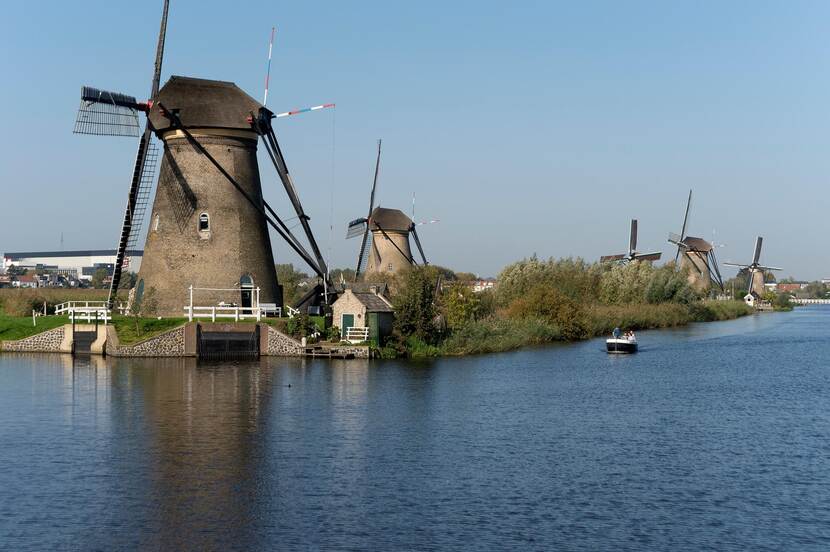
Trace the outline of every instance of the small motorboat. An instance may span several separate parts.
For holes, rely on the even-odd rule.
[[[606,340],[606,345],[607,353],[612,354],[627,354],[636,353],[638,349],[636,338],[627,338],[623,337],[621,338],[610,338]]]

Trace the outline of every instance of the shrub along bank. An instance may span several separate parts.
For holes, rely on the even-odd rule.
[[[752,309],[740,301],[714,301],[700,296],[688,283],[686,273],[676,270],[672,264],[657,268],[647,263],[632,263],[624,265],[590,264],[580,259],[568,259],[540,261],[534,257],[507,266],[499,276],[499,288],[494,292],[474,293],[466,286],[447,277],[446,270],[433,267],[417,267],[404,273],[392,288],[396,292],[392,298],[396,308],[395,333],[380,351],[384,357],[458,355],[505,351],[525,346],[562,341],[573,341],[610,334],[614,327],[634,330],[682,326],[690,323],[732,319],[752,313]],[[439,274],[443,276],[442,286],[435,285]]]

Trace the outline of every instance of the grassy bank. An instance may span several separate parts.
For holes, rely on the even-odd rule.
[[[16,317],[0,314],[0,341],[22,339],[49,330],[53,329],[69,322],[68,318],[64,316],[54,316],[36,317],[36,326],[33,326],[32,316]]]
[[[31,317],[32,309],[42,313],[45,302],[48,314],[53,314],[55,305],[69,301],[105,301],[108,296],[108,290],[94,289],[50,288],[18,289],[11,288],[0,289],[0,314],[15,317]]]
[[[437,345],[429,345],[414,339],[407,340],[405,351],[399,351],[411,357],[456,356],[507,351],[531,345],[578,340],[566,338],[561,328],[554,323],[540,318],[510,319],[495,316],[466,324],[454,331]],[[585,339],[610,334],[615,327],[637,330],[666,328],[686,325],[690,323],[733,319],[753,313],[752,309],[740,301],[702,301],[686,305],[672,303],[656,304],[592,305],[584,309],[577,324],[585,330],[579,338]],[[394,353],[386,350],[388,356]]]
[[[155,336],[187,323],[188,318],[139,318],[116,315],[112,320],[112,324],[115,328],[121,345],[131,345]]]

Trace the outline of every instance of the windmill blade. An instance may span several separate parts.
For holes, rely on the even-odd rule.
[[[427,220],[414,223],[414,226],[419,226],[438,223],[441,221],[437,219],[432,219],[434,220]]]
[[[632,256],[632,260],[645,261],[656,261],[660,259],[662,254],[661,252],[652,252],[654,253],[636,254]]]
[[[761,251],[763,239],[760,235],[756,239],[756,240],[752,264],[756,264],[759,262]]]
[[[364,218],[360,218],[352,221],[348,224],[346,239],[350,239],[364,234],[368,226],[368,221]]]
[[[735,263],[729,262],[725,262],[721,265],[728,266],[737,267],[741,269],[746,269],[750,268],[750,265]]]
[[[355,272],[355,280],[361,272],[363,262],[365,261],[365,252],[368,244],[371,239],[370,234],[371,217],[374,207],[375,196],[379,173],[379,167],[381,152],[382,140],[378,139],[378,148],[372,188],[370,194],[370,200],[368,213],[365,219],[366,223],[363,229],[363,235],[359,252],[359,256],[357,268]],[[376,245],[373,245],[376,251]]]
[[[629,254],[633,254],[636,250],[637,242],[637,222],[636,218],[631,220],[630,229],[629,250]]]
[[[119,240],[108,299],[108,308],[112,309],[114,305],[133,227],[136,226],[135,214],[136,208],[139,203],[139,192],[145,173],[145,167],[151,146],[152,130],[148,120],[146,121],[143,133],[139,141],[135,164],[128,194],[128,199]],[[166,33],[169,5],[169,0],[165,0],[158,38],[150,98],[154,101],[158,94]]]
[[[328,103],[320,105],[307,108],[293,110],[287,112],[279,113],[274,116],[277,118],[281,118],[295,115],[303,113],[315,111],[323,109],[332,108],[336,107],[336,103]],[[270,59],[269,64],[270,66]]]
[[[766,266],[756,265],[756,268],[760,270],[769,271],[780,271],[784,268]]]
[[[627,258],[627,254],[616,254],[614,255],[606,255],[600,257],[600,262],[603,263],[607,262],[620,261]]]
[[[410,229],[410,230],[414,238],[416,245],[418,249],[424,265],[428,265],[428,262],[425,256],[424,251],[417,232],[414,223]]]
[[[359,255],[356,273],[361,273],[365,271],[369,253],[372,252],[375,258],[375,265],[377,266],[380,261],[380,256],[371,234],[370,232],[362,250],[360,250]]]
[[[682,239],[681,236],[675,233],[669,232],[667,240],[671,243],[679,246],[683,246],[686,245],[682,243]]]
[[[91,135],[139,137],[139,122],[138,113],[140,106],[134,97],[114,92],[105,91],[90,87],[84,86],[81,91],[81,99],[77,114],[73,133]]]
[[[686,232],[688,221],[692,196],[692,190],[690,189],[684,216],[683,224],[678,242],[680,242],[686,237]],[[675,264],[679,263],[679,258],[681,254],[681,249],[679,243],[678,244],[678,248],[675,259]]]
[[[370,194],[370,198],[369,211],[367,215],[367,219],[371,219],[371,214],[374,208],[374,204],[377,184],[378,182],[379,171],[379,167],[381,152],[382,141],[380,138],[378,141],[377,154],[376,165],[374,175],[372,188]]]

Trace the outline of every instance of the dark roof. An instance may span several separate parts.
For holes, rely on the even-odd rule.
[[[691,251],[707,252],[713,249],[712,244],[701,238],[688,236],[682,240],[682,243],[688,247]]]
[[[26,258],[41,257],[74,257],[97,256],[116,256],[116,250],[77,250],[75,251],[52,251],[30,252],[10,252],[4,253],[4,257],[11,260]],[[143,250],[129,250],[126,256],[134,257],[139,256],[143,256]]]
[[[394,309],[379,296],[374,293],[369,293],[353,292],[354,296],[365,306],[368,312],[394,312]]]
[[[346,282],[342,287],[343,290],[348,289],[355,293],[378,293],[385,296],[388,294],[389,288],[388,284],[385,282],[371,283],[373,282]]]
[[[400,210],[377,207],[372,212],[371,218],[372,224],[372,230],[377,230],[377,224],[384,230],[391,231],[408,232],[412,225],[412,220]]]
[[[261,105],[232,82],[209,80],[178,76],[172,76],[161,89],[156,100],[170,110],[177,110],[183,125],[189,128],[222,128],[252,130],[247,120],[252,112],[256,116]],[[151,122],[156,130],[161,132],[170,128],[170,121],[156,109],[152,109],[149,116]]]

